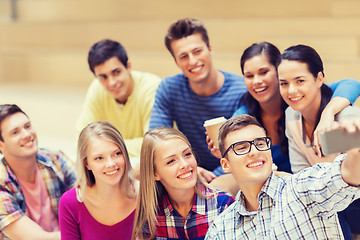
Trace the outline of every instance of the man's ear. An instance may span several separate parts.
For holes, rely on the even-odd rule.
[[[224,172],[227,173],[231,173],[231,167],[229,161],[225,158],[221,158],[220,161],[222,167]]]

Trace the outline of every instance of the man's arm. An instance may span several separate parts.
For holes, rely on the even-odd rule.
[[[321,112],[321,117],[319,122],[314,132],[314,139],[313,141],[314,145],[314,149],[317,155],[317,156],[321,157],[322,156],[320,148],[321,148],[320,136],[320,132],[322,132],[327,129],[334,123],[334,119],[335,115],[341,111],[346,107],[350,105],[350,101],[346,98],[342,97],[333,97],[324,109],[322,113]]]
[[[173,125],[174,120],[172,112],[173,107],[170,99],[171,97],[171,93],[169,93],[166,84],[165,80],[163,80],[160,84],[156,92],[154,105],[152,111],[150,119],[149,129],[153,129],[157,127],[173,127],[174,123]]]
[[[354,79],[344,79],[328,84],[327,85],[333,90],[333,95],[331,100],[324,109],[321,115],[320,120],[314,132],[314,148],[317,155],[321,158],[321,153],[320,149],[321,147],[321,143],[319,140],[319,133],[329,128],[334,122],[334,116],[346,107],[355,102],[360,95],[360,82]]]
[[[7,226],[2,230],[3,233],[11,239],[22,240],[60,240],[60,233],[59,231],[55,232],[48,232],[44,231],[41,227],[29,218],[26,216],[24,216],[19,219],[13,222]]]
[[[56,157],[57,160],[58,158],[60,163],[61,169],[61,171],[64,175],[64,183],[65,189],[63,189],[64,192],[72,188],[72,186],[73,188],[76,181],[76,176],[74,170],[74,161],[71,160],[66,154],[61,151],[59,151],[59,153]]]
[[[350,185],[355,186],[359,186],[360,184],[360,148],[356,148],[348,151],[346,156],[341,166],[341,174],[344,181]],[[341,127],[343,127],[348,133],[355,134],[360,134],[360,118],[355,118],[353,119],[347,119],[341,122]]]
[[[360,96],[360,81],[353,79],[344,79],[328,84],[327,85],[332,89],[333,93],[333,94],[332,98],[336,97],[340,97],[348,99],[352,105]]]

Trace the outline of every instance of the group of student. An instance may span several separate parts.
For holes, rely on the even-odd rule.
[[[360,109],[352,105],[360,94],[360,81],[348,79],[326,85],[322,60],[313,48],[303,45],[292,46],[282,53],[269,42],[255,43],[245,50],[240,61],[242,76],[216,69],[212,62],[212,50],[205,26],[197,19],[185,18],[171,24],[165,37],[165,44],[182,73],[161,79],[155,75],[133,70],[124,48],[119,42],[106,39],[93,44],[88,55],[89,66],[96,78],[89,87],[83,110],[77,123],[79,132],[77,161],[73,172],[73,163],[62,153],[38,148],[36,134],[27,115],[15,104],[0,104],[0,150],[3,156],[0,166],[0,229],[4,239],[140,239],[352,239],[352,233],[360,233],[360,225],[356,219],[360,214],[360,149],[351,149],[347,153],[323,156],[318,133],[338,126],[351,133],[360,132]],[[215,147],[203,126],[204,121],[222,116],[228,119],[219,130],[219,148]]]

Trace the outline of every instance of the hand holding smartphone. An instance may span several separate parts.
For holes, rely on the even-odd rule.
[[[322,146],[321,148],[324,155],[329,155],[329,154],[345,152],[353,148],[357,148],[358,146],[360,149],[360,132],[359,130],[354,133],[348,133],[343,127],[339,129],[332,130],[320,133],[321,138]]]

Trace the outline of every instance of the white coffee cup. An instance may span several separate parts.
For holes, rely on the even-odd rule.
[[[225,117],[220,117],[211,119],[205,121],[203,125],[206,129],[207,132],[215,147],[219,148],[218,143],[218,139],[219,129],[222,124],[227,120]]]

